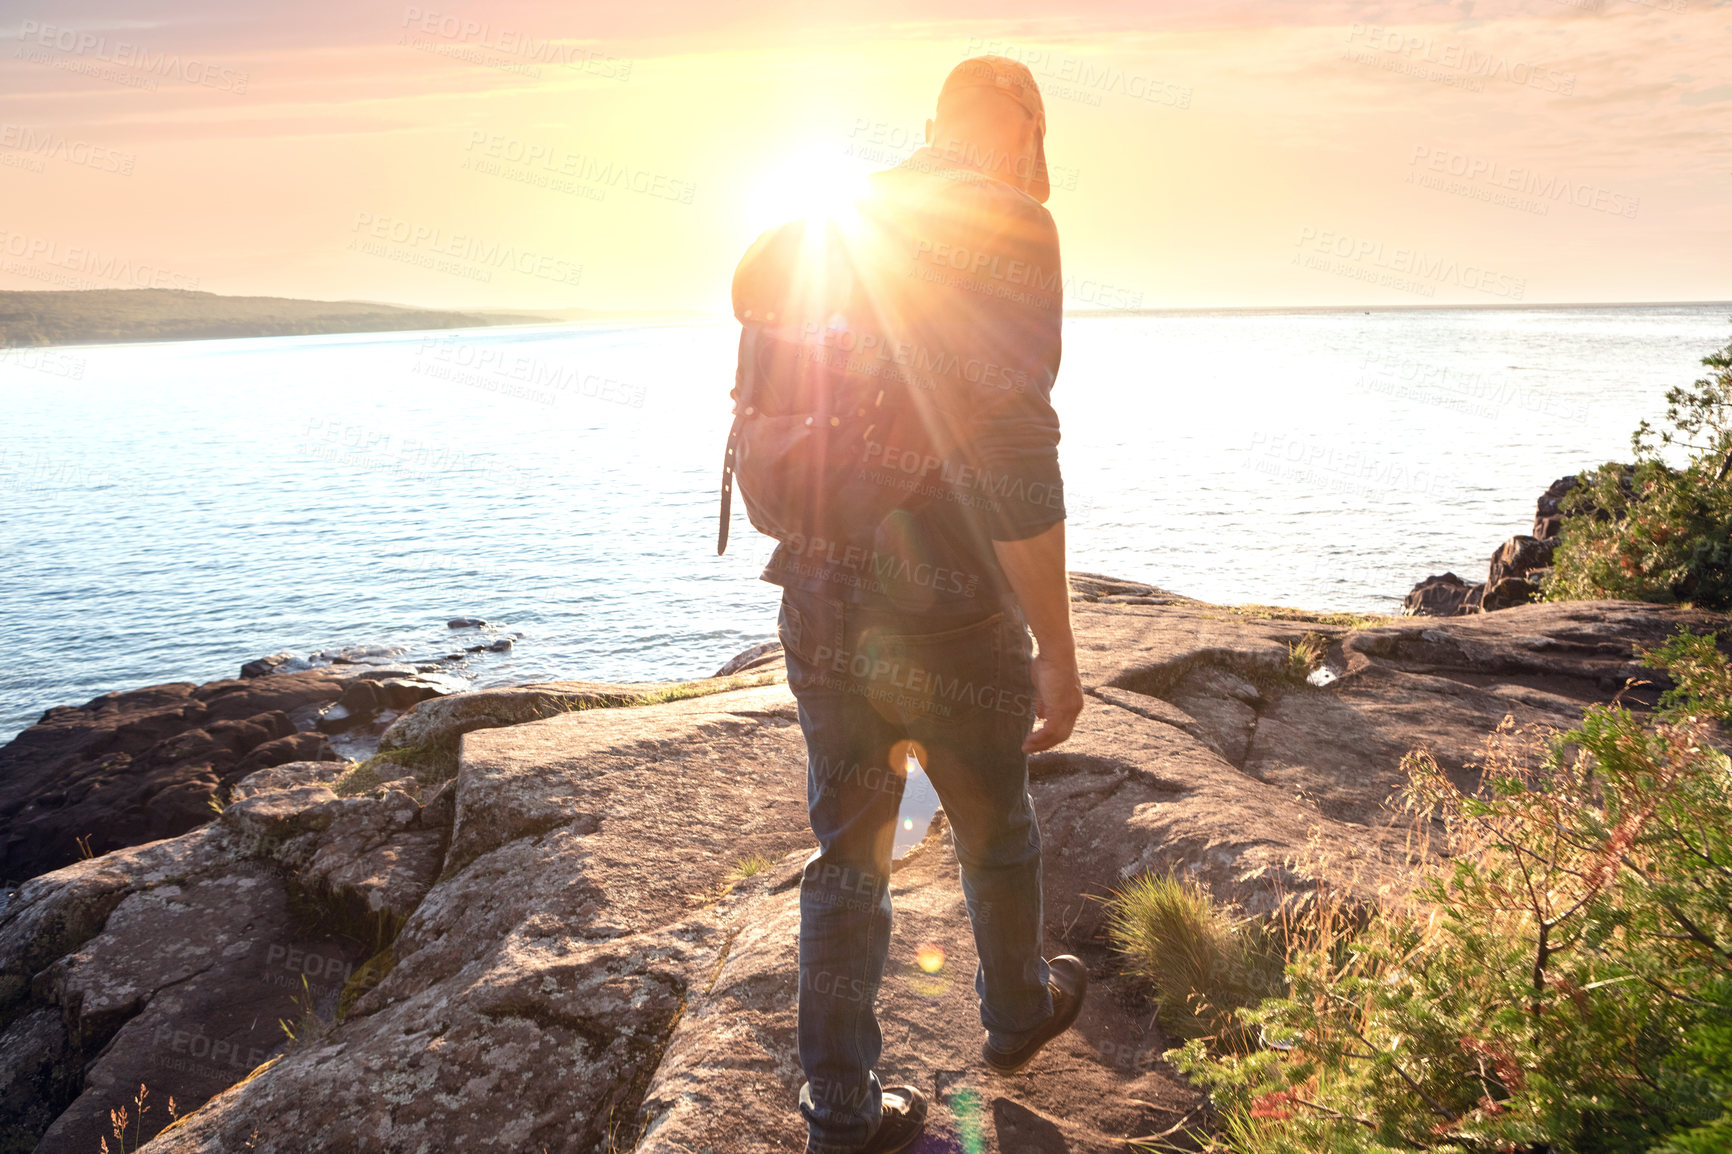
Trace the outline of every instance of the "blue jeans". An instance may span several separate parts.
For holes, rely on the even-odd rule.
[[[808,806],[819,849],[808,859],[802,876],[798,1045],[807,1082],[799,1106],[809,1125],[809,1154],[850,1154],[868,1142],[880,1123],[882,1089],[874,1069],[882,1044],[873,1004],[885,970],[891,927],[890,862],[907,752],[912,750],[936,789],[953,833],[978,959],[975,983],[982,1023],[994,1047],[1014,1049],[1053,1014],[1042,942],[1041,845],[1021,744],[1032,726],[1031,640],[1015,608],[972,609],[962,613],[909,615],[785,589],[778,628],[808,750]]]

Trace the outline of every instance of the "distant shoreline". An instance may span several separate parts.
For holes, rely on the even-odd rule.
[[[463,328],[656,319],[649,313],[629,311],[569,310],[432,309],[364,301],[330,301],[262,296],[229,296],[200,291],[162,289],[0,290],[0,349],[37,348],[58,346],[378,332],[431,331]]]
[[[0,290],[0,350],[105,344],[379,332],[403,332],[584,323],[719,323],[731,320],[728,314],[678,310],[508,310],[485,308],[433,309],[365,301],[336,301],[260,296],[230,296],[200,291],[145,289],[95,289],[87,290]],[[1732,301],[1693,301],[1554,303],[1234,306],[1066,310],[1067,318],[1298,315],[1488,311],[1560,311],[1732,307]]]

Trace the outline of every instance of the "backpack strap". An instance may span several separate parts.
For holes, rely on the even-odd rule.
[[[717,548],[718,555],[723,555],[728,544],[731,518],[731,502],[738,444],[744,420],[752,411],[753,385],[757,367],[757,343],[759,330],[757,324],[745,323],[742,332],[736,397],[735,415],[726,444],[722,479]]]

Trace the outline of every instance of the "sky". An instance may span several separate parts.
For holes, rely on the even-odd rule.
[[[817,5],[779,0],[417,4],[340,0],[236,4],[231,0],[0,0],[0,289],[155,287],[458,307],[726,312],[732,266],[759,230],[846,192],[915,149],[945,73],[962,58],[992,52],[1025,60],[1042,88],[1068,308],[1101,309],[1732,300],[1732,1],[1636,0],[1410,3],[893,0]]]

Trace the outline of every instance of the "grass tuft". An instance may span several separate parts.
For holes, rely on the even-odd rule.
[[[382,782],[370,761],[356,764],[337,778],[329,788],[339,797],[352,797],[370,793],[379,788]]]
[[[774,864],[772,860],[761,854],[754,854],[738,860],[729,875],[729,881],[737,883],[762,873]]]
[[[1169,875],[1142,874],[1131,880],[1108,899],[1108,936],[1123,957],[1127,970],[1159,991],[1158,1021],[1170,1036],[1183,1039],[1205,1038],[1228,1050],[1248,1049],[1243,1027],[1232,1011],[1280,991],[1281,962],[1259,922],[1234,920],[1197,882]]]
[[[1307,632],[1300,639],[1288,643],[1289,676],[1296,681],[1305,681],[1311,672],[1322,664],[1331,640],[1325,635],[1314,632]]]

